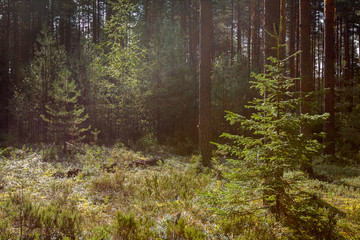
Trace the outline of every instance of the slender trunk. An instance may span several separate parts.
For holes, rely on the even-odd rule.
[[[264,0],[264,9],[265,13],[264,28],[265,31],[272,34],[279,34],[280,14],[280,0]],[[274,47],[276,47],[277,43],[275,38],[266,33],[265,32],[264,52],[265,60],[265,64],[269,64],[268,58],[271,57],[277,57],[277,53]]]
[[[343,22],[342,18],[340,18],[339,35],[339,57],[338,61],[339,65],[339,78],[340,80],[343,74],[343,68],[342,64],[343,58],[343,51],[342,53],[343,45]],[[338,89],[342,90],[343,81],[341,81],[339,85],[340,85],[340,88]]]
[[[247,51],[247,71],[248,71],[247,75],[250,76],[251,68],[252,68],[251,63],[251,30],[252,28],[250,23],[252,22],[252,13],[251,15],[252,9],[252,1],[248,1],[248,28]]]
[[[339,66],[340,50],[340,35],[339,33],[340,29],[339,22],[340,22],[338,18],[335,22],[336,26],[335,33],[336,31],[336,37],[335,35],[336,43],[335,54],[335,58],[337,66],[335,70],[336,72],[337,79],[341,78],[340,77],[339,70]]]
[[[296,50],[297,52],[300,51],[300,25],[299,10],[299,6],[297,2],[296,7],[296,42]],[[295,66],[296,77],[298,77],[300,76],[299,71],[300,73],[300,55],[299,53],[296,57],[296,61]],[[298,80],[297,85],[297,90],[300,90],[300,85]]]
[[[287,0],[281,0],[281,27],[282,25],[281,32],[281,44],[285,44],[286,42],[286,23],[287,19],[286,18],[286,12],[287,14],[286,8],[286,4]],[[283,59],[285,58],[286,54],[286,47],[282,47],[281,50],[280,58]]]
[[[300,0],[300,35],[301,35],[300,39],[301,57],[300,61],[301,81],[301,87],[300,85],[303,99],[309,92],[313,91],[312,67],[310,31],[310,0]],[[310,112],[310,106],[308,101],[302,101],[301,108],[301,113],[305,114]]]
[[[252,11],[252,71],[259,72],[260,72],[261,63],[260,62],[260,39],[259,35],[260,23],[260,17],[259,12],[260,4],[259,0],[253,0]]]
[[[240,6],[238,6],[237,11],[237,54],[239,55],[238,58],[241,58],[242,54],[242,31],[241,24],[242,26],[241,19],[241,10]],[[240,4],[240,0],[238,0],[238,4]]]
[[[289,55],[291,55],[295,54],[296,50],[295,49],[295,43],[296,33],[295,29],[296,25],[296,12],[295,0],[290,0],[290,13],[289,36]],[[295,58],[291,57],[289,61],[290,75],[290,77],[295,78],[296,74],[295,73]]]
[[[92,29],[93,31],[93,41],[96,45],[98,43],[97,32],[97,21],[98,23],[97,16],[97,0],[93,0],[93,14],[92,12],[93,18],[93,27],[92,25],[93,29]]]
[[[345,26],[344,46],[345,61],[344,72],[345,77],[344,78],[344,84],[347,95],[346,97],[346,101],[349,105],[347,109],[349,113],[350,112],[352,111],[352,102],[351,89],[352,85],[351,80],[352,82],[351,76],[351,72],[350,45],[350,25],[346,19]]]
[[[198,92],[197,90],[199,85],[198,78],[198,56],[197,56],[199,45],[199,16],[198,11],[199,9],[198,0],[189,0],[190,7],[190,11],[189,30],[189,49],[190,67],[193,85],[194,89],[193,93],[192,124],[191,132],[192,132],[191,136],[194,143],[198,142],[197,126],[198,124]]]
[[[307,114],[311,113],[311,105],[312,101],[307,96],[313,89],[311,51],[310,28],[310,16],[311,18],[310,9],[310,0],[300,0],[300,46],[301,50],[300,63],[301,81],[300,86],[301,95],[302,99],[300,109],[301,114]],[[311,161],[307,163],[303,163],[301,167],[303,171],[311,175],[313,174],[312,163]],[[301,127],[301,132],[306,135],[311,135],[311,127],[306,125]]]
[[[325,17],[325,73],[324,77],[325,83],[325,87],[330,90],[325,94],[325,112],[329,113],[330,116],[325,125],[325,130],[326,136],[325,141],[327,145],[325,151],[326,154],[334,155],[335,153],[335,98],[335,92],[334,87],[335,83],[334,74],[334,62],[335,58],[334,49],[334,4],[335,6],[334,0],[326,0],[325,3],[324,13]]]
[[[355,55],[355,28],[356,27],[352,26],[351,35],[352,36],[351,39],[351,51],[350,68],[350,77],[352,80],[352,88],[354,84],[353,80],[354,76]]]
[[[234,0],[231,0],[231,20],[230,37],[230,65],[233,65],[234,55]]]
[[[211,166],[211,147],[210,143],[211,137],[211,71],[212,51],[213,37],[211,22],[212,24],[211,1],[209,0],[201,0],[200,2],[201,6],[200,11],[200,71],[199,94],[199,141],[200,149],[202,157],[202,162],[204,166]]]
[[[181,8],[180,17],[180,25],[181,37],[183,41],[183,44],[185,44],[185,37],[187,30],[187,2],[185,1],[181,1],[180,4],[180,10]]]

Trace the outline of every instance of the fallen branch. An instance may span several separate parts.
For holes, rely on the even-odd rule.
[[[138,167],[136,166],[153,166],[157,165],[159,161],[162,163],[164,163],[163,159],[160,157],[154,157],[154,158],[143,160],[135,161],[130,164],[130,165]]]

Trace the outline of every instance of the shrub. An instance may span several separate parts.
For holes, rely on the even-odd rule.
[[[299,129],[307,129],[314,124],[321,123],[327,118],[328,114],[300,114],[297,110],[304,98],[297,97],[298,93],[294,92],[296,80],[285,76],[283,67],[286,60],[279,60],[280,48],[279,37],[275,37],[278,41],[278,58],[270,57],[271,65],[267,65],[267,72],[257,75],[253,74],[255,81],[251,82],[253,88],[257,89],[262,97],[254,99],[247,108],[254,110],[249,119],[236,113],[228,112],[226,117],[230,124],[238,126],[244,130],[245,135],[240,135],[224,133],[222,137],[227,138],[228,144],[217,144],[218,148],[237,158],[235,159],[228,159],[230,166],[225,174],[229,182],[220,197],[222,201],[234,204],[235,211],[245,211],[249,213],[266,208],[275,214],[277,221],[281,218],[286,225],[297,231],[300,226],[304,226],[303,232],[314,237],[335,225],[333,216],[327,216],[326,209],[333,213],[334,208],[307,197],[312,195],[303,194],[296,186],[298,182],[287,179],[284,174],[287,171],[297,171],[300,167],[312,168],[312,159],[319,154],[323,146],[315,139],[323,134],[302,134]],[[256,201],[262,194],[263,206]],[[316,230],[312,229],[312,225],[316,226]]]
[[[118,212],[116,216],[115,220],[112,226],[113,234],[114,239],[123,240],[132,239],[134,240],[151,239],[153,233],[150,231],[149,224],[146,220],[142,219],[138,220],[135,217],[132,213],[128,214],[124,214],[120,212]]]
[[[27,198],[14,194],[9,197],[4,206],[7,218],[0,219],[0,239],[11,239],[4,236],[10,236],[10,226],[18,230],[20,234],[20,238],[27,239],[33,239],[40,236],[43,239],[57,239],[66,237],[72,239],[76,239],[80,234],[80,216],[78,212],[74,207],[62,206],[52,202],[49,206],[41,206],[33,203]]]
[[[206,239],[206,237],[205,233],[201,230],[191,225],[186,223],[185,219],[180,218],[177,222],[169,221],[168,224],[167,233],[168,239],[184,239],[199,240]]]

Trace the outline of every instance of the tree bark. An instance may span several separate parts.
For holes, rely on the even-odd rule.
[[[295,48],[296,28],[295,30],[296,24],[296,0],[290,0],[290,13],[289,22],[290,20],[289,29],[289,54],[291,55],[295,54],[296,50]],[[295,58],[293,57],[289,59],[289,61],[290,77],[295,78],[296,75],[295,70]]]
[[[98,42],[98,33],[97,35],[98,25],[97,27],[98,22],[97,5],[98,4],[97,0],[93,0],[93,15],[92,13],[93,17],[93,41],[96,45]]]
[[[281,0],[281,23],[282,27],[281,34],[281,44],[285,44],[286,42],[287,27],[286,24],[287,20],[286,15],[287,17],[286,4],[287,0]],[[286,55],[286,47],[282,47],[280,53],[281,53],[280,57],[282,58],[280,59],[284,59]]]
[[[300,86],[303,99],[309,92],[313,91],[312,67],[312,63],[310,33],[310,0],[300,0],[300,45],[301,53],[300,62],[301,82],[301,86]],[[301,113],[305,114],[310,112],[311,109],[308,101],[302,101],[301,108]]]
[[[325,112],[330,114],[329,118],[325,124],[325,131],[326,135],[325,142],[327,145],[325,149],[325,154],[334,155],[335,153],[335,100],[334,102],[335,97],[334,84],[335,86],[334,71],[334,62],[335,58],[334,47],[334,0],[325,0],[325,6],[324,10],[325,20],[325,61],[324,65],[325,69],[324,78],[325,84],[325,88],[328,88],[329,90],[325,95]]]
[[[252,13],[251,15],[252,9],[252,0],[250,1],[248,1],[248,26],[247,43],[247,75],[250,76],[251,68],[252,68],[251,61],[251,36],[252,28],[250,23],[252,22]]]
[[[233,65],[234,55],[234,0],[231,0],[231,20],[230,37],[230,65]]]
[[[196,127],[198,123],[198,100],[199,98],[197,89],[199,85],[198,72],[198,66],[199,62],[198,60],[199,38],[199,7],[198,0],[189,0],[190,4],[190,9],[189,32],[189,58],[190,70],[191,70],[194,89],[193,100],[193,122],[191,130],[192,132],[191,136],[194,143],[198,143],[198,136]]]
[[[237,17],[237,53],[239,56],[237,57],[241,57],[242,53],[242,31],[241,24],[242,26],[241,19],[241,8],[239,4],[240,4],[240,0],[238,0]]]
[[[259,14],[260,4],[259,0],[252,0],[252,9],[251,13],[252,17],[252,41],[251,39],[252,47],[252,71],[259,72],[260,70],[261,65],[260,60],[260,39],[259,35],[260,23],[260,18]]]
[[[301,114],[307,114],[311,113],[311,100],[306,97],[313,89],[312,68],[312,62],[310,32],[310,19],[311,15],[310,10],[310,0],[300,0],[300,47],[301,51],[300,62],[301,84],[300,82],[301,97],[302,97],[300,109]],[[312,163],[310,162],[306,164],[302,164],[302,170],[309,174],[313,174]],[[311,135],[311,130],[310,126],[301,126],[301,132],[306,135]]]
[[[200,150],[202,157],[202,164],[207,167],[211,167],[211,147],[210,143],[211,137],[211,67],[213,39],[212,26],[211,0],[201,0],[200,5],[200,70],[199,93],[199,144]]]
[[[352,112],[352,102],[351,89],[352,85],[351,80],[352,82],[351,76],[351,72],[350,43],[350,25],[348,21],[349,20],[345,20],[345,27],[344,46],[345,61],[344,72],[344,82],[345,90],[347,94],[346,98],[347,104],[349,104],[348,109],[347,107],[348,112]]]
[[[272,49],[277,46],[276,39],[268,34],[268,33],[273,34],[279,34],[280,14],[280,0],[264,0],[264,5],[265,19],[264,23],[265,37],[264,48],[265,64],[268,64],[269,62],[267,59],[270,57],[276,57],[277,53],[275,49]]]

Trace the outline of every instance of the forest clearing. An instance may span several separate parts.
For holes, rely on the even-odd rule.
[[[314,168],[317,175],[322,176],[322,180],[312,179],[305,179],[298,187],[331,204],[336,211],[333,215],[329,212],[319,219],[302,219],[311,221],[309,225],[299,226],[296,231],[285,223],[268,214],[266,209],[261,209],[262,204],[260,192],[251,202],[252,208],[256,207],[260,210],[250,214],[249,206],[223,203],[215,197],[228,182],[220,174],[227,166],[220,163],[212,169],[202,170],[198,157],[194,156],[185,157],[176,155],[163,147],[152,148],[148,153],[135,152],[124,147],[120,144],[111,148],[86,146],[86,154],[77,154],[70,156],[57,156],[50,147],[36,151],[30,148],[9,149],[2,153],[0,187],[1,191],[0,200],[1,211],[0,232],[1,239],[220,239],[287,239],[295,237],[302,239],[323,239],[328,235],[332,239],[356,239],[360,237],[360,169],[355,166],[338,166],[320,162]],[[133,161],[152,157],[151,150],[163,157],[164,163],[159,162],[157,166],[132,166]],[[290,179],[299,177],[300,172],[288,172],[284,178]]]
[[[0,239],[97,239],[101,240],[174,239],[302,239],[307,240],[360,239],[360,1],[347,0],[70,0],[0,0]]]

